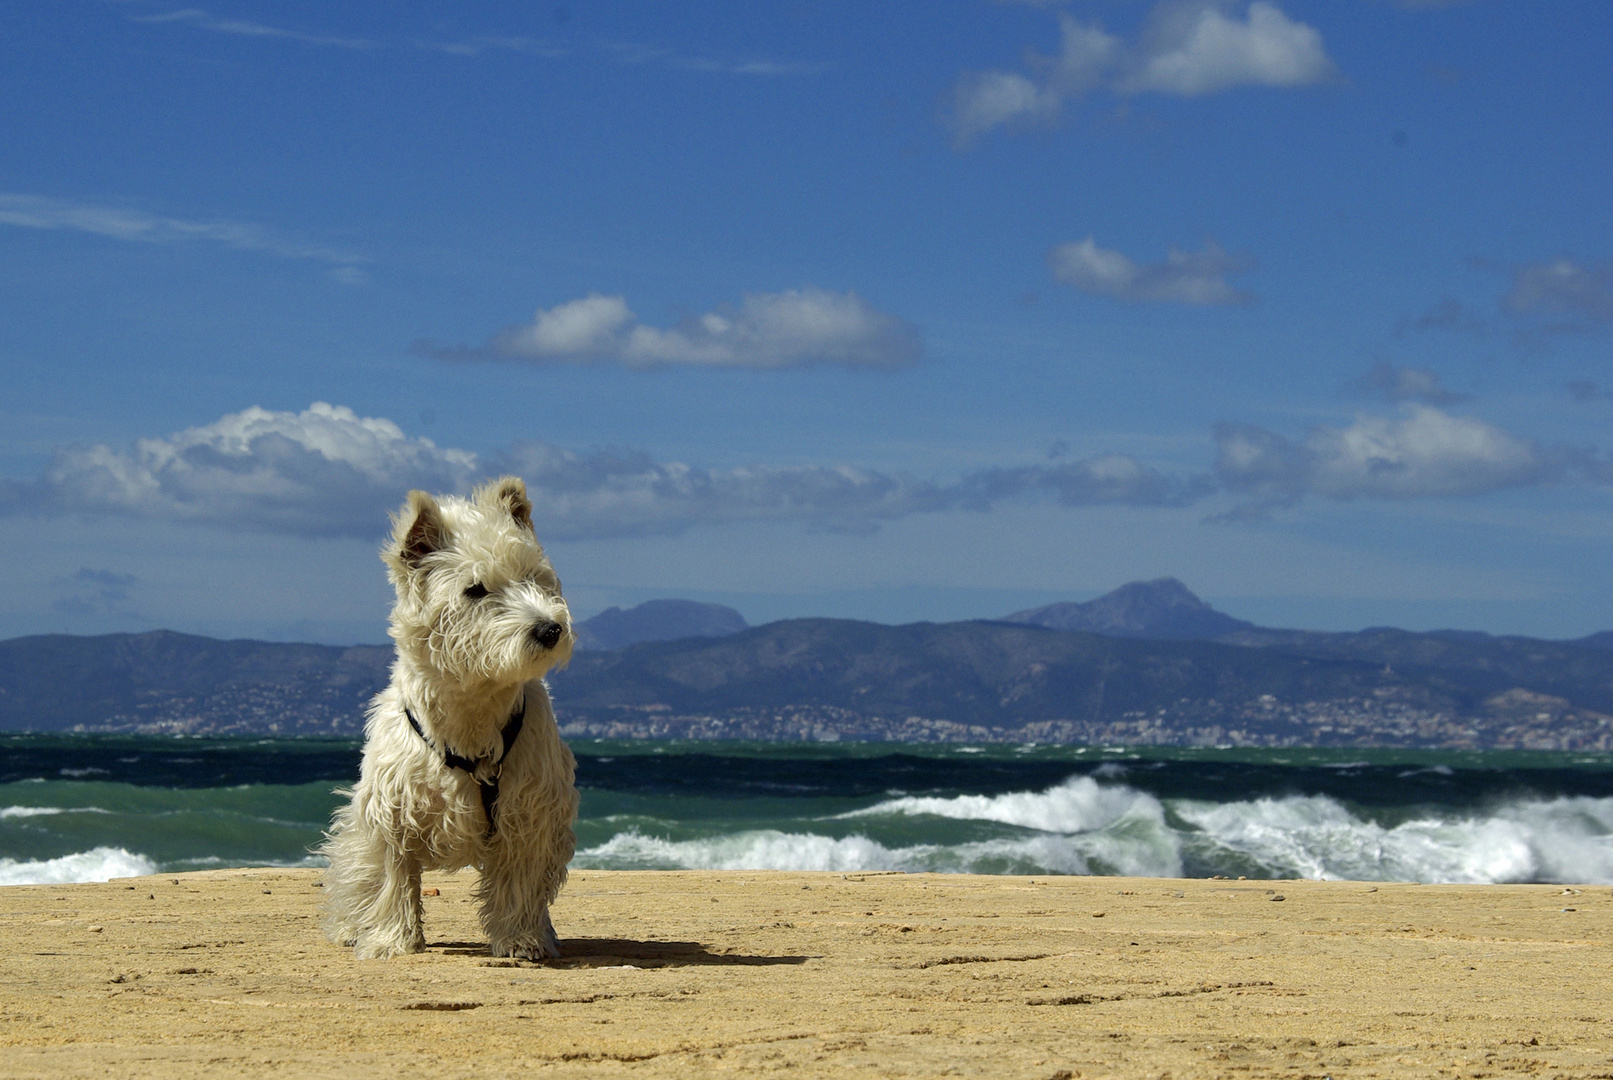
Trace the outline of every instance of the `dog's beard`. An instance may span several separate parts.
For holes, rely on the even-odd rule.
[[[433,669],[462,682],[519,682],[537,678],[570,660],[573,639],[570,616],[563,599],[547,595],[537,588],[516,586],[474,602],[455,596],[440,602],[434,615],[425,622],[430,628],[413,651],[427,659]],[[540,640],[543,629],[558,625],[560,634],[548,647]],[[400,648],[410,648],[401,632],[398,638]],[[413,620],[399,620],[400,632]]]

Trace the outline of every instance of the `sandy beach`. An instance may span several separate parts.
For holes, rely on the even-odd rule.
[[[477,938],[470,900],[473,875],[427,875],[427,953],[397,960],[358,962],[318,936],[315,870],[224,870],[66,886],[17,886],[0,890],[0,1048],[6,1077],[258,1077],[698,1075],[1076,1077],[1613,1076],[1613,891],[1606,887],[1372,885],[1357,883],[742,872],[575,872],[555,912],[566,956],[544,964],[491,959]]]

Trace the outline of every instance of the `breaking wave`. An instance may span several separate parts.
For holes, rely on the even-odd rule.
[[[1159,798],[1123,784],[1103,784],[1082,775],[1043,791],[945,797],[901,796],[790,829],[746,829],[698,837],[672,838],[648,834],[635,825],[579,852],[575,864],[584,868],[863,871],[878,870],[993,873],[1104,874],[1171,877],[1225,874],[1232,876],[1466,883],[1537,882],[1613,883],[1613,798],[1568,797],[1506,801],[1480,813],[1429,812],[1383,822],[1328,796],[1292,796],[1217,803]],[[990,825],[999,835],[946,842],[903,843],[925,819]]]
[[[1230,803],[1184,802],[1173,805],[1174,812],[1199,831],[1187,835],[1206,861],[1223,862],[1246,859],[1275,877],[1463,883],[1532,882],[1613,883],[1613,799],[1581,797],[1512,801],[1480,815],[1425,814],[1388,826],[1355,815],[1339,802],[1322,795]]]
[[[1179,876],[1181,868],[1167,857],[1156,864],[1133,863],[1122,868],[1105,867],[1097,857],[1102,844],[1087,845],[1075,838],[1048,835],[1012,840],[990,840],[949,845],[923,844],[890,847],[864,835],[838,837],[773,830],[754,830],[703,839],[673,841],[628,830],[597,846],[579,852],[572,865],[582,868],[615,869],[653,869],[885,871],[1015,874],[1051,873],[1066,874],[1120,873],[1153,876]]]
[[[98,847],[91,850],[46,860],[17,860],[0,857],[0,885],[59,884],[108,881],[113,878],[144,876],[157,872],[156,863],[144,856],[122,848]]]

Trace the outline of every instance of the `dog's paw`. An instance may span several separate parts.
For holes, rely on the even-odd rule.
[[[426,949],[423,937],[401,940],[380,935],[372,935],[359,938],[354,944],[354,954],[357,959],[387,959],[402,955],[422,952]]]
[[[552,930],[538,938],[521,938],[505,942],[494,942],[490,947],[493,956],[530,960],[558,959],[561,954],[559,943]]]

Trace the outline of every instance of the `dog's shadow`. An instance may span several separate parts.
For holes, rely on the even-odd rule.
[[[444,942],[428,945],[428,951],[453,956],[475,956],[485,958],[485,966],[536,967],[571,969],[618,967],[649,968],[689,966],[762,966],[803,964],[812,956],[774,956],[713,952],[698,942],[680,941],[648,941],[608,938],[572,938],[561,940],[561,957],[547,960],[523,960],[490,957],[485,942]]]

